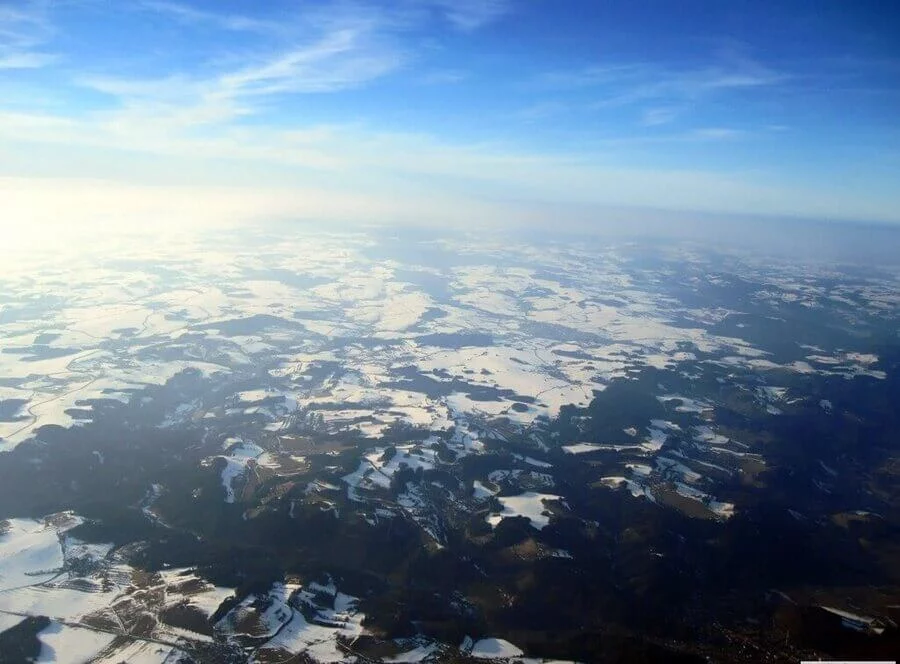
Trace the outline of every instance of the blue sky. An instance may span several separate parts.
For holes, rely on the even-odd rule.
[[[554,222],[611,215],[626,221],[630,209],[900,222],[900,9],[883,2],[728,2],[488,0],[395,0],[391,2],[349,2],[202,0],[0,0],[0,187],[23,218],[91,205],[161,215],[204,207],[211,214],[375,220]]]

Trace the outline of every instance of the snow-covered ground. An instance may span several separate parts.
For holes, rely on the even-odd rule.
[[[359,489],[374,488],[388,488],[395,473],[403,467],[413,470],[419,469],[426,470],[433,469],[437,463],[437,452],[429,447],[429,440],[419,446],[411,444],[396,446],[393,452],[388,454],[389,458],[384,458],[388,448],[378,447],[364,455],[356,471],[341,478],[348,486],[348,497],[359,501]]]
[[[500,659],[517,657],[523,655],[523,651],[506,640],[495,638],[486,638],[475,642],[470,652],[471,656],[477,659]]]
[[[545,503],[549,501],[561,501],[560,497],[556,495],[531,492],[527,492],[519,496],[502,497],[498,498],[503,507],[501,513],[488,515],[487,520],[492,526],[496,526],[503,518],[522,516],[530,520],[532,526],[539,530],[549,525],[551,513]]]
[[[874,353],[846,349],[830,352],[811,348],[792,362],[777,364],[745,340],[711,333],[707,328],[737,312],[684,306],[663,294],[628,263],[627,248],[590,253],[574,244],[540,256],[527,244],[464,246],[468,264],[437,270],[429,265],[374,259],[366,252],[372,241],[364,236],[310,233],[257,246],[251,253],[240,243],[212,251],[204,239],[187,236],[167,247],[118,245],[115,262],[104,258],[102,243],[75,254],[36,257],[34,267],[0,275],[2,293],[0,373],[23,404],[0,424],[1,447],[7,449],[31,437],[43,425],[75,426],[92,418],[94,400],[128,401],[148,385],[160,385],[186,369],[211,377],[241,374],[263,362],[272,378],[300,379],[246,387],[235,393],[234,402],[282,427],[296,405],[321,406],[327,421],[378,437],[395,421],[436,430],[449,428],[448,409],[506,417],[525,426],[567,404],[586,405],[606,381],[643,366],[676,368],[703,353],[718,357],[704,360],[754,370],[884,378]],[[887,312],[895,284],[874,280],[837,296],[781,273],[753,296],[760,301],[810,301],[826,295],[857,303],[868,302],[873,315]],[[391,373],[399,367],[414,367],[434,381],[455,386],[446,395],[399,388]],[[361,380],[336,379],[303,387],[318,360],[330,360],[361,376]],[[447,286],[440,298],[405,278],[410,271],[438,276]],[[678,413],[706,411],[711,405],[674,394],[663,397]],[[768,410],[776,412],[781,388],[765,387]],[[505,396],[483,399],[471,390],[496,389]],[[492,338],[467,343],[463,335],[475,332]],[[362,408],[333,409],[335,403],[370,404]],[[152,267],[160,264],[178,266],[162,273]],[[671,323],[676,318],[693,321],[692,325]]]
[[[569,454],[582,454],[589,453],[604,449],[606,446],[594,443],[590,443],[582,442],[563,446],[562,449]]]
[[[760,461],[735,433],[716,423],[716,396],[699,397],[689,389],[699,366],[754,378],[745,389],[755,407],[775,417],[794,404],[793,381],[808,375],[884,380],[880,357],[861,349],[800,346],[788,361],[738,336],[743,324],[725,325],[742,312],[684,302],[665,288],[673,272],[638,265],[624,246],[595,251],[576,245],[538,246],[508,238],[482,243],[448,240],[443,248],[461,260],[378,258],[377,241],[363,234],[299,233],[286,237],[211,247],[207,238],[185,238],[168,246],[127,246],[45,256],[29,268],[0,273],[0,452],[9,451],[50,425],[83,427],[107,407],[145,406],[153,427],[202,429],[221,415],[242,423],[203,463],[218,464],[225,503],[236,503],[252,471],[278,472],[284,461],[302,465],[304,458],[280,452],[279,437],[316,433],[365,435],[362,456],[341,472],[343,480],[309,482],[307,493],[323,497],[343,489],[374,527],[381,519],[410,518],[438,545],[445,539],[429,493],[452,492],[439,486],[394,483],[401,468],[425,471],[442,468],[436,445],[458,456],[483,454],[495,440],[534,443],[474,482],[467,508],[501,504],[486,520],[494,527],[507,517],[523,516],[539,531],[567,506],[557,494],[553,463],[612,463],[599,485],[624,491],[623,498],[656,501],[660,484],[726,520],[738,508],[718,494],[710,477],[736,473],[732,461]],[[79,543],[68,532],[82,521],[72,514],[46,520],[12,519],[0,536],[0,609],[51,616],[55,622],[42,633],[43,658],[75,661],[103,652],[104,661],[152,661],[171,656],[144,642],[128,642],[109,652],[107,636],[76,625],[85,616],[108,610],[143,610],[140,597],[124,593],[131,572],[110,546]],[[314,606],[316,620],[307,620],[292,602],[312,603],[310,588],[286,582],[270,589],[262,612],[245,601],[218,625],[226,637],[238,639],[248,625],[269,639],[265,647],[277,654],[303,652],[321,661],[342,661],[337,635],[352,639],[363,632],[355,600],[330,587],[331,606]],[[880,275],[834,289],[787,266],[765,271],[736,266],[755,305],[822,307],[823,300],[845,305],[848,326],[893,313],[899,304],[896,281]],[[548,422],[566,405],[586,406],[615,379],[631,378],[646,367],[683,378],[677,387],[658,385],[658,419],[633,423],[607,440],[541,438]],[[233,591],[209,585],[189,570],[172,570],[157,578],[168,607],[177,602],[210,616]],[[516,658],[522,651],[501,639],[484,639],[463,649],[477,658]],[[153,388],[192,376],[199,386],[155,412]],[[444,644],[416,643],[392,660],[416,661],[439,653]],[[90,558],[98,571],[72,580],[72,557]],[[153,504],[165,489],[154,483],[140,507],[154,520]],[[841,405],[822,398],[817,405],[826,413],[838,413]],[[396,504],[376,507],[394,484]],[[161,625],[159,635],[177,639],[183,631]],[[833,478],[838,470],[819,460],[823,477]],[[10,615],[0,613],[0,627],[10,624]]]
[[[261,595],[249,595],[216,624],[216,630],[227,639],[237,642],[249,637],[263,644],[256,646],[254,660],[270,661],[304,653],[318,663],[347,662],[347,655],[340,646],[340,639],[351,641],[363,633],[362,622],[365,616],[356,609],[358,600],[337,590],[332,582],[327,585],[312,583],[307,586],[286,582],[274,584],[268,592]],[[307,620],[300,608],[310,611],[314,618]],[[323,596],[329,599],[325,605],[320,603]]]
[[[43,663],[68,664],[81,664],[92,661],[113,642],[116,636],[90,629],[68,626],[53,621],[49,626],[40,632],[38,636],[41,643],[41,650],[37,661]]]
[[[38,520],[8,519],[0,542],[0,625],[10,627],[27,615],[49,617],[52,623],[38,634],[42,647],[39,661],[80,663],[90,661],[114,663],[132,661],[157,664],[178,661],[179,649],[164,645],[182,638],[199,641],[208,640],[207,636],[159,623],[153,634],[155,641],[128,638],[126,629],[101,631],[90,626],[88,618],[104,617],[122,625],[122,617],[176,605],[190,606],[204,616],[211,616],[225,599],[234,594],[233,589],[216,587],[200,578],[191,570],[168,570],[152,582],[153,593],[135,589],[132,568],[119,559],[111,545],[86,543],[71,536],[70,531],[85,521],[73,513],[61,513]]]

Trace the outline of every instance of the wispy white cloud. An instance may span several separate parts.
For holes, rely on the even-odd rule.
[[[679,109],[670,106],[668,107],[655,107],[647,108],[642,111],[640,123],[644,126],[651,127],[664,125],[672,122],[678,115]]]
[[[11,52],[13,53],[0,54],[0,70],[9,69],[34,69],[44,67],[58,60],[56,55],[38,52]]]
[[[580,68],[544,72],[537,75],[533,82],[538,89],[569,89],[586,88],[626,81],[636,81],[646,75],[650,68],[640,64],[619,64],[615,65],[592,65]]]
[[[459,83],[465,80],[469,77],[469,72],[458,69],[440,69],[428,72],[420,77],[419,82],[424,85],[447,85]]]
[[[673,130],[662,132],[646,132],[598,139],[592,142],[596,149],[650,146],[660,146],[669,144],[692,143],[696,144],[735,141],[754,136],[761,136],[766,129],[748,129],[732,127],[700,127],[686,130]]]
[[[285,29],[285,24],[274,21],[265,21],[237,14],[214,12],[201,10],[189,5],[163,0],[139,0],[132,6],[137,9],[168,16],[176,20],[189,25],[206,25],[224,30],[235,31],[259,32],[269,34],[281,32]]]
[[[710,94],[771,86],[786,82],[790,76],[749,60],[735,62],[725,62],[709,67],[679,70],[666,66],[643,63],[633,63],[586,67],[579,70],[550,72],[544,73],[536,77],[535,84],[539,89],[569,90],[574,89],[590,90],[597,95],[593,105],[597,108],[620,106],[649,101],[668,101],[677,102],[696,99]]]
[[[46,52],[43,48],[52,31],[48,17],[46,3],[32,0],[23,0],[20,4],[0,4],[0,70],[23,69],[34,69],[43,67],[55,61],[57,56]]]
[[[747,130],[723,127],[709,127],[696,129],[690,132],[689,136],[704,140],[731,140],[743,137],[747,135]]]
[[[225,91],[242,96],[295,92],[327,92],[352,87],[384,75],[397,68],[403,61],[399,51],[373,43],[370,39],[372,35],[364,28],[349,26],[334,30],[312,43],[303,45],[220,77],[219,83]]]
[[[527,88],[545,93],[551,92],[558,97],[570,99],[567,108],[576,108],[583,112],[607,112],[625,109],[634,115],[636,123],[647,128],[672,124],[683,118],[685,108],[691,107],[695,110],[704,104],[732,94],[766,90],[790,82],[791,76],[744,57],[729,56],[718,60],[710,66],[677,69],[668,64],[638,63],[622,63],[590,66],[572,70],[545,72],[536,76]]]
[[[24,0],[19,3],[8,3],[0,4],[0,36],[5,42],[10,40],[15,41],[33,38],[25,35],[28,29],[37,29],[42,32],[46,25],[45,3]]]
[[[433,5],[441,14],[457,28],[464,31],[474,31],[501,18],[512,10],[512,2],[508,0],[424,0],[428,4]]]
[[[406,55],[397,44],[383,33],[381,24],[371,16],[360,16],[338,13],[328,16],[320,14],[304,25],[303,38],[280,36],[281,42],[271,45],[267,39],[257,40],[243,57],[208,64],[204,76],[194,72],[176,72],[156,78],[83,74],[74,80],[77,85],[113,97],[114,107],[94,114],[103,119],[107,128],[122,134],[134,130],[147,134],[148,128],[159,127],[176,134],[203,125],[216,125],[223,131],[234,119],[264,112],[273,97],[296,94],[330,93],[360,86],[393,72],[404,64]]]
[[[529,105],[519,111],[514,115],[519,119],[528,122],[532,122],[561,114],[571,110],[571,105],[561,100],[560,99],[542,101]]]

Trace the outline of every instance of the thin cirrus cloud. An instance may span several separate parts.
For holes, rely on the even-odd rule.
[[[45,3],[23,1],[21,4],[0,5],[0,70],[27,69],[36,69],[44,67],[56,61],[56,55],[45,51],[43,47],[46,41],[50,38],[52,31],[47,15],[47,9]]]
[[[470,76],[467,71],[459,69],[438,69],[427,72],[420,77],[419,82],[424,85],[441,85],[456,84],[466,80]]]
[[[378,78],[396,69],[402,63],[402,56],[391,48],[375,47],[365,43],[368,31],[354,27],[344,27],[325,35],[313,43],[294,49],[268,60],[222,76],[218,81],[224,89],[240,96],[293,93],[327,92],[349,87]]]
[[[512,3],[508,0],[426,0],[442,13],[448,21],[458,28],[464,31],[472,31],[494,22],[512,10]]]
[[[432,11],[457,29],[466,32],[474,31],[495,22],[513,10],[512,0],[401,0],[386,6],[370,6],[353,3],[337,7],[338,12],[350,10],[371,15],[376,14],[384,18],[389,17],[398,24],[408,24],[419,10]],[[237,14],[212,12],[168,0],[139,0],[133,7],[142,10],[167,15],[186,24],[200,24],[237,32],[283,33],[287,27],[284,22],[261,20]],[[319,9],[320,15],[328,14]]]
[[[232,67],[201,75],[179,73],[160,78],[142,79],[106,76],[83,76],[76,79],[76,85],[113,97],[119,108],[106,115],[152,116],[156,121],[180,122],[184,127],[224,122],[260,112],[266,97],[336,92],[359,86],[384,76],[400,67],[404,60],[403,53],[392,44],[380,39],[368,21],[336,21],[304,42],[291,42],[277,50],[261,47],[267,52],[230,63]]]
[[[545,95],[551,94],[554,98],[526,106],[520,113],[521,117],[533,120],[572,111],[588,113],[630,112],[631,124],[646,128],[662,128],[691,117],[703,105],[743,93],[764,93],[789,84],[794,79],[790,74],[772,69],[746,58],[720,57],[715,64],[700,67],[676,69],[671,66],[651,63],[626,63],[595,65],[573,70],[544,72],[533,78],[526,88]],[[684,140],[684,132],[670,137]]]
[[[0,52],[0,70],[23,69],[35,69],[47,66],[57,60],[56,55],[39,52],[14,52],[4,53]]]
[[[240,32],[244,31],[270,34],[281,31],[285,27],[281,23],[250,18],[242,15],[217,13],[198,9],[191,6],[163,0],[139,0],[133,5],[134,9],[163,15],[167,15],[177,21],[190,25],[205,25],[224,30]]]
[[[679,109],[672,107],[656,107],[643,110],[641,116],[641,124],[648,127],[661,126],[670,123],[675,120],[679,113]]]
[[[680,101],[696,99],[713,94],[745,89],[769,87],[790,81],[791,75],[776,71],[755,63],[742,62],[736,65],[724,63],[709,67],[675,70],[669,67],[647,64],[625,64],[588,67],[578,71],[550,72],[539,75],[533,83],[539,89],[569,90],[574,89],[593,91],[597,94],[593,105],[597,107],[622,105],[651,100],[667,99]]]
[[[691,136],[701,139],[710,140],[729,140],[742,137],[747,134],[746,130],[724,127],[709,127],[696,129],[691,132]]]
[[[159,154],[179,155],[203,153],[212,157],[268,159],[285,164],[332,168],[335,162],[325,150],[297,149],[293,140],[284,142],[281,137],[301,133],[309,126],[267,120],[267,112],[282,99],[306,95],[336,93],[369,83],[401,67],[405,54],[385,30],[388,22],[373,12],[349,12],[340,7],[334,11],[302,16],[293,27],[279,27],[276,34],[256,34],[241,43],[242,57],[212,59],[201,71],[180,66],[159,66],[159,76],[143,77],[113,73],[80,72],[70,81],[75,89],[100,94],[104,102],[80,108],[77,117],[41,112],[4,111],[0,101],[0,114],[5,120],[0,132],[11,139],[24,139],[76,146],[95,146]],[[212,13],[170,3],[143,2],[138,11],[153,11],[183,27],[200,23],[228,31],[239,29],[254,33],[265,28],[262,21],[244,21],[232,15],[216,18]],[[260,124],[251,129],[241,129],[233,123],[249,116],[258,116]],[[128,70],[127,61],[119,68]]]

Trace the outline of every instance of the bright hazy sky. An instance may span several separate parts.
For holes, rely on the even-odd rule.
[[[301,217],[483,224],[522,219],[544,223],[612,214],[627,220],[629,208],[900,222],[900,10],[887,1],[720,2],[517,0],[397,0],[381,2],[320,2],[293,0],[0,0],[0,187],[5,223],[96,218],[150,224],[166,219]]]

